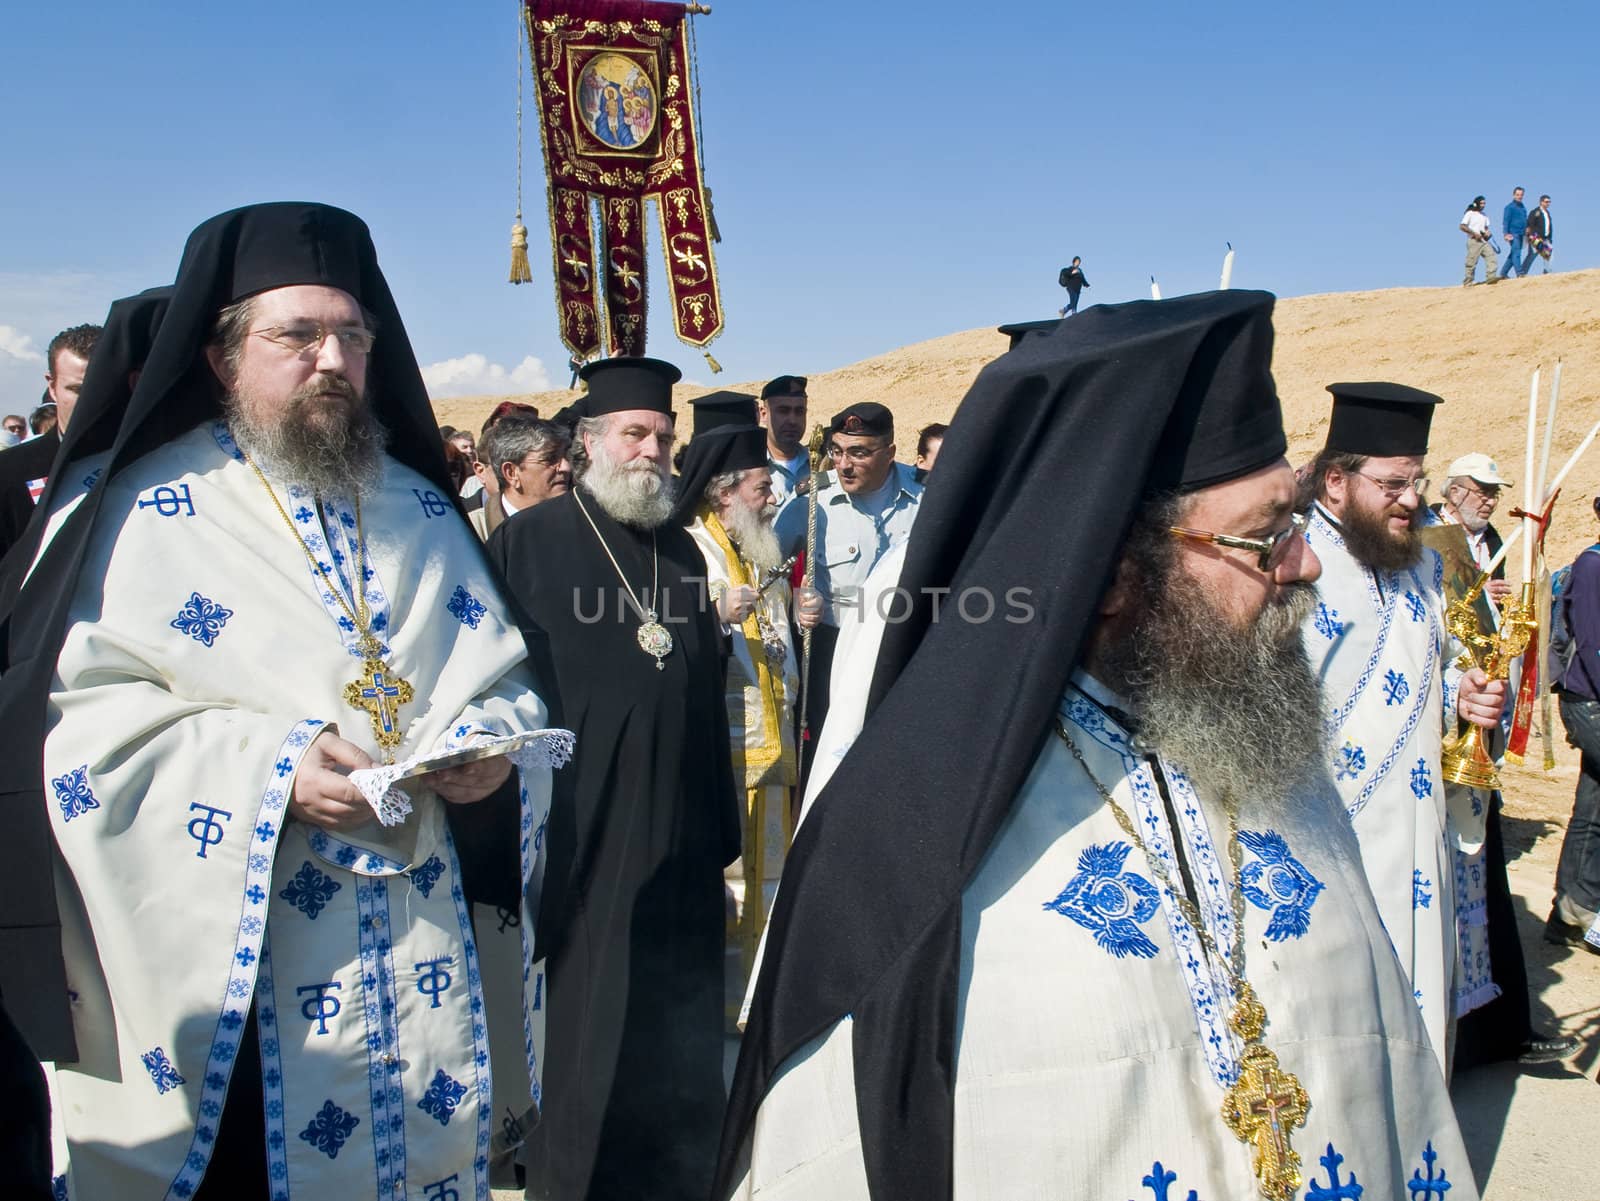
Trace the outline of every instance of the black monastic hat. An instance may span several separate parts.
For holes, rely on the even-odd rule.
[[[1326,445],[1328,450],[1378,457],[1426,455],[1434,407],[1444,402],[1442,397],[1416,388],[1389,382],[1333,383],[1326,388],[1335,397]]]
[[[1094,306],[1056,330],[1032,334],[983,370],[953,418],[934,485],[925,493],[897,586],[912,608],[884,631],[862,732],[800,825],[785,865],[727,1111],[714,1195],[728,1195],[761,1097],[792,1055],[846,1014],[853,1016],[853,1069],[868,1188],[877,1201],[950,1197],[962,893],[1015,804],[1098,617],[1098,606],[1138,510],[1153,496],[1239,477],[1282,460],[1287,446],[1271,372],[1273,298],[1267,293],[1232,290],[1152,302]],[[1033,620],[972,622],[935,614],[939,598],[971,588],[999,597],[1021,588],[1035,611]],[[1061,519],[1063,480],[1073,481],[1074,513]]]
[[[847,407],[832,418],[827,430],[828,437],[838,434],[869,436],[894,436],[893,415],[888,408],[875,402],[858,402]]]
[[[698,431],[686,446],[677,485],[677,499],[671,519],[675,524],[686,525],[692,523],[704,502],[705,488],[719,475],[768,465],[766,440],[767,430],[750,422],[746,424],[716,426],[705,432]]]
[[[728,426],[758,425],[756,398],[748,394],[731,391],[718,391],[693,399],[690,403],[693,408],[693,437],[697,438],[717,428]]]
[[[579,373],[588,386],[582,416],[594,417],[621,411],[652,411],[672,416],[671,387],[681,379],[681,371],[671,363],[645,357],[617,356],[589,363]]]

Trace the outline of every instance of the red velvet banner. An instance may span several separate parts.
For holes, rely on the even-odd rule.
[[[563,343],[584,358],[600,352],[602,327],[608,354],[644,354],[648,303],[644,224],[646,200],[655,200],[667,270],[664,276],[676,334],[684,342],[704,348],[724,327],[693,113],[683,5],[642,0],[527,0],[526,7],[548,191],[558,313]],[[599,221],[598,261],[594,228]]]

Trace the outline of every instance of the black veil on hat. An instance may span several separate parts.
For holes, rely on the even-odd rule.
[[[120,415],[109,402],[87,397],[83,423],[59,456],[39,512],[42,517],[59,481],[83,455],[110,448],[102,478],[62,525],[19,593],[6,635],[10,667],[0,681],[0,725],[11,734],[13,753],[0,758],[0,875],[7,883],[0,900],[0,994],[40,1059],[77,1059],[60,945],[60,926],[51,873],[54,851],[46,816],[42,758],[48,692],[72,599],[108,481],[144,455],[222,412],[222,392],[202,352],[221,308],[262,291],[290,285],[317,284],[342,288],[376,318],[378,336],[369,359],[368,393],[375,413],[389,432],[389,453],[451,495],[441,440],[412,349],[365,223],[346,211],[316,203],[282,202],[239,208],[204,221],[188,238],[165,314],[137,382]]]
[[[741,1154],[763,1096],[788,1057],[846,1015],[851,1015],[857,1107],[867,1177],[874,1201],[934,1201],[951,1196],[961,899],[1036,760],[1139,506],[1155,494],[1203,488],[1270,466],[1287,452],[1279,403],[1270,372],[1273,297],[1268,293],[1234,290],[1093,308],[1060,329],[1032,334],[981,372],[951,423],[935,484],[926,491],[899,584],[913,602],[909,620],[885,630],[863,731],[795,835],[773,915],[726,1118],[714,1196],[726,1197],[743,1166]],[[931,616],[935,598],[985,588],[1003,605],[1009,589],[1026,589],[1032,621],[974,623]],[[1070,512],[1061,503],[1065,481],[1073,488]]]

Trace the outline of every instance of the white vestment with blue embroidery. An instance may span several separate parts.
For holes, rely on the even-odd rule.
[[[368,719],[342,700],[362,666],[351,624],[220,423],[206,423],[134,464],[110,483],[74,598],[51,698],[45,765],[62,871],[57,875],[80,1061],[59,1072],[72,1196],[140,1201],[191,1196],[207,1168],[244,1024],[254,1004],[259,1029],[270,1197],[288,1199],[448,1196],[488,1198],[487,1164],[493,1114],[482,979],[456,857],[439,798],[417,789],[412,816],[392,829],[371,822],[338,835],[290,819],[286,804],[304,751],[325,728],[379,756]],[[382,487],[361,503],[370,622],[395,672],[415,685],[416,700],[402,709],[401,758],[545,725],[545,707],[529,686],[520,634],[507,622],[473,532],[422,477],[390,459]],[[356,514],[350,500],[279,487],[277,492],[307,544],[348,595],[357,555]],[[550,769],[522,772],[523,876],[537,879]]]
[[[1306,537],[1322,563],[1317,605],[1302,635],[1311,663],[1322,681],[1334,781],[1360,843],[1362,860],[1386,930],[1407,973],[1443,1070],[1453,1023],[1457,946],[1454,849],[1440,768],[1443,733],[1448,719],[1452,729],[1460,674],[1444,617],[1441,558],[1426,547],[1415,565],[1405,570],[1376,572],[1353,559],[1336,524],[1320,505],[1313,507]]]
[[[1231,954],[1234,918],[1224,813],[1194,790],[1180,768],[1147,760],[1091,695],[1109,700],[1097,684],[1080,674],[1062,706],[1066,728],[1098,781],[1109,789],[1163,865],[1158,874],[1132,844],[1088,776],[1053,732],[963,898],[955,1093],[954,1197],[959,1201],[1198,1198],[1241,1201],[1256,1197],[1249,1148],[1235,1139],[1219,1117],[1225,1089],[1237,1076],[1240,1045],[1225,1022],[1233,999],[1228,971],[1205,950],[1175,901],[1180,853],[1216,941]],[[1340,1187],[1358,1180],[1367,1201],[1399,1201],[1412,1178],[1449,1187],[1451,1201],[1471,1201],[1477,1194],[1450,1100],[1406,979],[1384,935],[1348,824],[1330,787],[1319,795],[1243,806],[1240,816],[1247,977],[1270,1015],[1265,1041],[1312,1099],[1306,1125],[1292,1136],[1303,1159],[1308,1196],[1355,1197]],[[851,1024],[847,1017],[804,1047],[786,1063],[761,1104],[747,1147],[748,1169],[734,1195],[766,1201],[846,1201],[867,1196],[853,1084]]]

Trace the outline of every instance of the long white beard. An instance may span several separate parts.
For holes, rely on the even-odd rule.
[[[744,559],[763,572],[777,567],[782,561],[781,550],[773,525],[777,510],[774,506],[764,505],[757,511],[736,502],[719,517],[731,539]]]
[[[615,521],[635,528],[654,529],[667,521],[673,509],[675,488],[664,467],[645,459],[636,459],[624,465],[612,457],[601,442],[596,441],[590,453],[590,462],[579,483]]]

